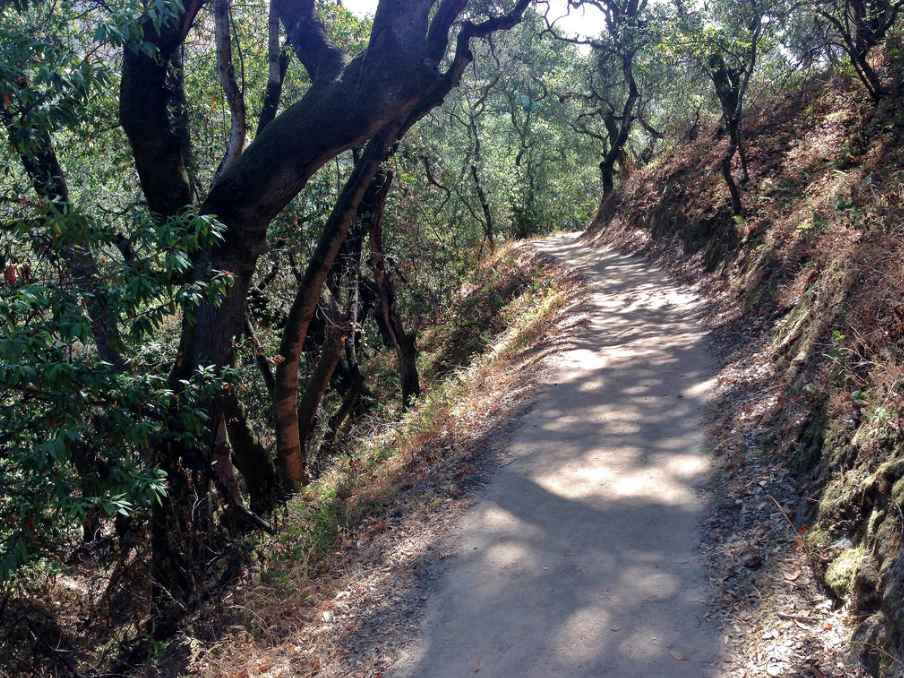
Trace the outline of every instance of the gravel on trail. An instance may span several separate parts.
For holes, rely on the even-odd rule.
[[[425,615],[389,675],[395,678],[463,676],[473,673],[501,678],[543,676],[651,678],[717,677],[721,644],[719,628],[705,620],[712,593],[699,552],[700,526],[705,503],[701,491],[710,469],[703,429],[704,408],[716,369],[706,348],[699,301],[640,259],[585,246],[571,235],[542,243],[540,249],[565,264],[580,269],[590,285],[589,323],[556,360],[549,385],[517,427],[501,467],[464,515],[449,545],[451,557],[427,601]]]

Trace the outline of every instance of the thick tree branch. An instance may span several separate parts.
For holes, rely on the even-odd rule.
[[[214,0],[215,35],[218,77],[230,109],[231,123],[230,134],[222,160],[211,182],[215,183],[225,170],[243,150],[247,128],[244,96],[236,80],[232,58],[232,46],[230,26],[230,15],[231,9],[229,0]]]
[[[456,43],[456,52],[451,64],[436,85],[417,105],[406,122],[399,136],[404,136],[410,128],[431,110],[442,103],[451,90],[458,86],[466,68],[473,61],[474,57],[470,49],[471,39],[486,37],[496,31],[509,30],[520,22],[524,12],[530,4],[531,0],[519,0],[508,14],[489,19],[479,24],[466,21],[459,32]],[[440,10],[448,6],[450,12],[461,0],[448,0],[442,4]],[[438,38],[434,37],[429,45],[435,45]],[[431,35],[436,24],[436,18],[431,28]]]
[[[184,96],[181,63],[179,49],[203,3],[198,0],[186,4],[186,11],[179,20],[163,24],[158,32],[150,18],[146,17],[141,23],[147,40],[158,49],[158,54],[151,56],[140,50],[124,51],[120,92],[120,121],[128,137],[144,193],[151,211],[163,217],[173,216],[197,200],[190,176],[191,153],[187,128],[182,110]]]
[[[316,11],[314,0],[272,0],[272,7],[282,22],[295,53],[306,69],[312,82],[337,77],[346,64],[347,56],[330,38]]]
[[[268,82],[255,135],[256,137],[275,117],[279,106],[285,75],[288,68],[290,57],[289,51],[280,47],[279,19],[271,3],[268,26]]]

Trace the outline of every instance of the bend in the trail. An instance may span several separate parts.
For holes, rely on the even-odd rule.
[[[420,634],[394,668],[393,678],[440,678],[475,674],[503,678],[616,676],[634,678],[719,676],[717,630],[703,621],[709,590],[698,553],[701,489],[708,467],[702,428],[703,409],[712,372],[696,300],[641,260],[580,245],[574,235],[542,243],[541,249],[565,263],[583,269],[592,289],[589,326],[557,361],[551,383],[519,426],[505,463],[463,519],[454,557],[429,603]]]

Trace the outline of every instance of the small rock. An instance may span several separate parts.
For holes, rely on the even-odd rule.
[[[757,569],[763,564],[763,559],[761,555],[757,553],[752,553],[745,555],[742,561],[742,564],[749,569]]]

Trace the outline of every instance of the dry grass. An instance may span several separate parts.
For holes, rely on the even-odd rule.
[[[493,261],[486,262],[476,284],[464,292],[457,305],[472,316],[449,321],[454,324],[471,320],[475,308],[485,309],[485,326],[503,327],[481,353],[447,379],[430,385],[415,407],[400,422],[370,425],[371,435],[359,441],[355,450],[287,509],[279,537],[259,548],[261,567],[229,595],[208,625],[209,638],[175,647],[157,668],[163,673],[235,678],[249,676],[376,676],[392,663],[395,648],[387,639],[401,640],[418,606],[417,581],[442,555],[442,534],[493,467],[494,455],[516,416],[528,406],[542,379],[542,364],[579,327],[583,285],[577,277],[543,259],[526,245],[502,250]],[[435,357],[458,348],[461,335],[454,326],[437,331],[424,350]],[[489,303],[499,291],[503,304]]]
[[[848,540],[869,551],[882,587],[899,587],[891,567],[902,552],[893,536],[903,527],[891,504],[904,437],[904,237],[904,120],[900,95],[873,109],[857,84],[838,77],[808,82],[798,93],[750,112],[746,129],[751,179],[744,187],[745,220],[731,219],[727,192],[717,170],[722,143],[713,127],[701,131],[699,142],[681,145],[629,178],[616,198],[602,208],[588,237],[644,255],[701,287],[712,301],[713,341],[725,360],[713,428],[719,469],[715,490],[725,501],[709,521],[710,550],[717,590],[735,610],[725,621],[728,647],[735,658],[735,676],[759,676],[768,668],[783,675],[860,675],[848,661],[868,651],[891,667],[888,657],[900,654],[903,628],[895,628],[896,605],[867,587],[850,598],[845,608],[820,584],[827,568],[842,549],[830,545]],[[878,637],[858,637],[847,646],[853,627],[877,611],[889,630],[889,648],[877,650]],[[735,570],[732,555],[740,545],[753,545],[765,559],[762,571]],[[802,564],[803,574],[790,580],[773,564]],[[805,622],[795,617],[798,607],[816,615]],[[781,501],[779,514],[765,493]]]

